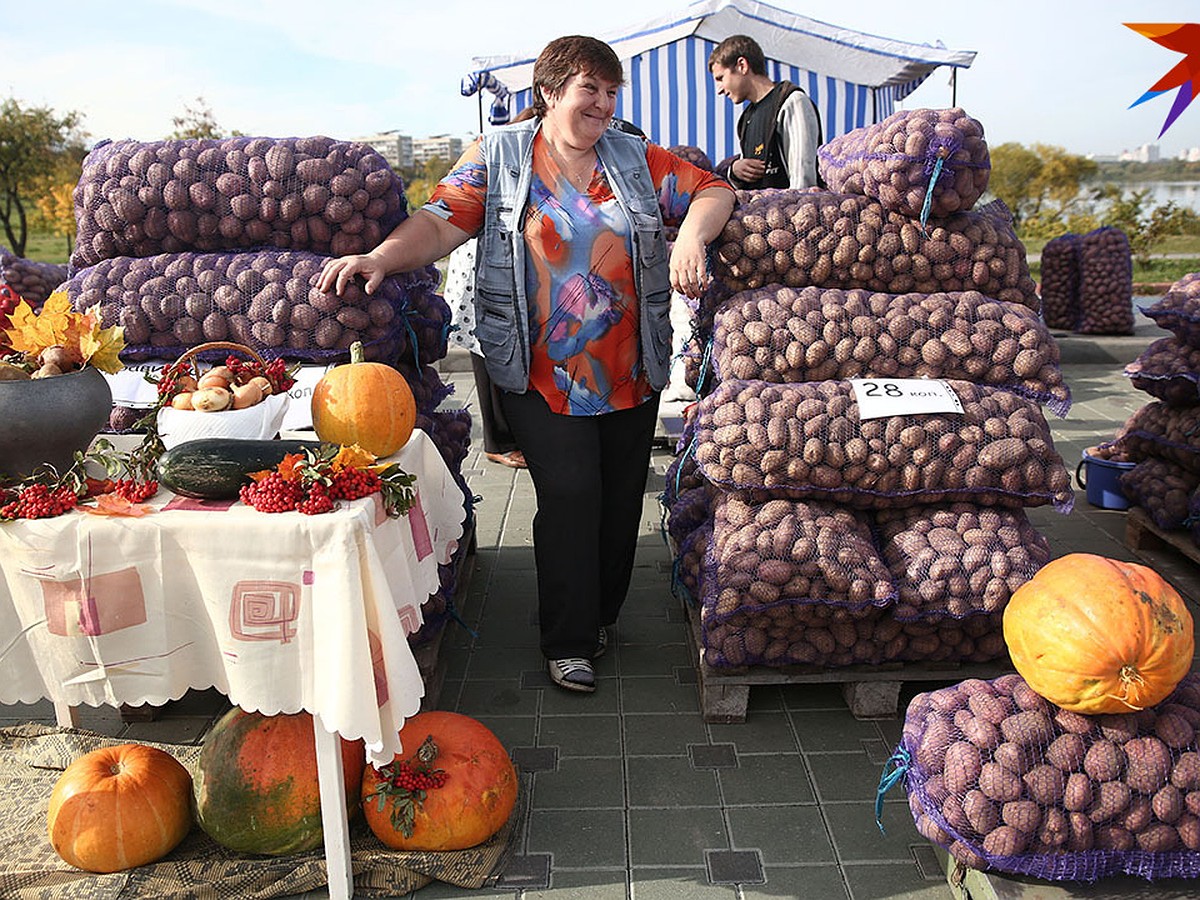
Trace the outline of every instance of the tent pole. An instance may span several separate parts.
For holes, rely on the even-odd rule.
[[[952,94],[951,107],[957,107],[956,93],[957,85],[957,67],[952,67],[951,84]]]
[[[483,131],[483,91],[481,87],[477,93],[478,105],[478,115],[479,129],[478,133],[481,135]]]

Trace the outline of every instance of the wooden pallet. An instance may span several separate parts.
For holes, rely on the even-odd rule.
[[[832,668],[799,665],[783,667],[755,666],[732,669],[719,669],[708,666],[703,659],[699,608],[685,603],[688,617],[691,654],[696,663],[702,712],[705,723],[718,724],[740,723],[746,720],[750,689],[756,686],[813,683],[834,683],[839,685],[852,714],[858,719],[895,718],[899,713],[900,689],[905,682],[945,682],[973,678],[991,679],[1013,671],[1007,659],[989,663],[889,663]]]
[[[428,711],[437,709],[446,672],[446,664],[440,653],[442,641],[448,627],[454,627],[454,620],[449,618],[432,638],[414,649],[414,653],[425,688],[419,711]],[[464,526],[462,541],[466,542],[467,550],[456,559],[455,590],[452,600],[455,609],[461,609],[468,590],[476,555],[476,543],[473,517],[469,517]]]
[[[1167,531],[1159,528],[1141,507],[1132,507],[1127,511],[1125,540],[1126,546],[1135,551],[1161,551],[1169,548],[1183,555],[1196,564],[1200,564],[1200,548],[1192,539],[1189,531]]]

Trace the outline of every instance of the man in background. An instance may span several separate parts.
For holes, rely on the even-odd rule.
[[[788,81],[776,83],[767,76],[764,52],[755,40],[745,35],[734,35],[722,41],[709,55],[709,68],[719,93],[728,97],[735,103],[748,102],[738,120],[737,129],[741,153],[733,159],[728,171],[717,170],[739,189],[786,188],[804,188],[820,184],[816,162],[817,148],[823,142],[820,118],[815,105],[804,91]]]

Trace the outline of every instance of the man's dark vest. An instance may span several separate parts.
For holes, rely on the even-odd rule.
[[[790,185],[790,179],[777,130],[779,114],[784,103],[791,94],[802,89],[788,81],[781,81],[776,84],[769,93],[757,102],[749,104],[743,111],[737,123],[737,133],[743,158],[763,159],[766,164],[765,173],[759,181],[747,183],[731,177],[731,183],[741,189],[786,188]],[[822,128],[820,115],[814,104],[818,126],[817,145],[823,144]]]

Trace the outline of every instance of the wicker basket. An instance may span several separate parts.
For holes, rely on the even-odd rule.
[[[286,392],[271,395],[253,406],[238,410],[227,409],[215,412],[203,412],[165,407],[158,412],[157,426],[163,445],[168,449],[180,443],[201,438],[270,439],[277,435],[287,412],[289,397]],[[209,342],[194,346],[179,357],[179,362],[189,362],[196,377],[200,375],[196,355],[206,351],[225,349],[245,355],[265,366],[264,360],[252,349],[244,345],[231,342]]]

